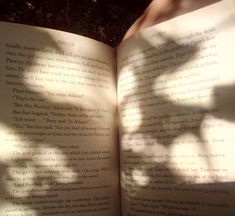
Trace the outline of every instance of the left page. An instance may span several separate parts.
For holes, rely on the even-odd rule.
[[[6,23],[0,23],[0,106],[0,215],[11,216],[23,216],[52,215],[63,216],[68,215],[73,216],[82,215],[119,215],[119,199],[118,160],[116,140],[116,96],[115,53],[113,49],[103,44],[87,38],[64,32],[22,25]]]

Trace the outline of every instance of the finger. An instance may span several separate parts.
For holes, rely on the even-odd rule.
[[[144,28],[149,27],[161,22],[182,14],[187,13],[200,8],[219,1],[221,0],[200,0],[194,1],[196,0],[153,0],[140,18],[136,20],[136,21],[129,29],[126,33],[123,39],[124,40],[128,38],[137,32]]]
[[[177,6],[180,2],[179,0],[153,0],[148,7],[144,12],[142,16],[138,19],[136,21],[130,28],[125,35],[124,38],[125,39],[129,38],[132,35],[136,32],[142,29],[153,25],[156,24],[157,20],[158,20],[163,17],[170,13],[172,13],[173,10],[176,10]]]

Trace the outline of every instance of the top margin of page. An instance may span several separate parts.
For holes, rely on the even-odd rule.
[[[234,7],[234,11],[235,9],[235,0],[219,0],[218,2],[212,3],[206,6],[197,8],[198,9],[193,9],[192,11],[181,13],[183,14],[179,14],[172,18],[170,18],[161,22],[157,23],[157,24],[146,28],[136,33],[129,38],[128,38],[120,43],[117,47],[116,49],[118,50],[125,44],[129,41],[139,36],[142,32],[149,31],[150,31],[160,25],[167,24],[167,23],[173,21],[171,20],[176,20],[180,18],[185,17],[186,20],[187,18],[187,16],[192,16],[192,14],[198,15],[196,14],[199,13],[204,10],[208,10],[208,8],[213,7],[220,7],[228,5],[226,6],[229,7]]]
[[[2,26],[15,26],[13,27],[24,29],[22,28],[34,30],[38,30],[46,32],[52,32],[54,34],[56,33],[61,34],[65,34],[73,36],[80,38],[84,40],[84,39],[91,42],[92,43],[99,46],[105,47],[109,49],[114,49],[114,48],[104,43],[88,37],[80,35],[70,32],[68,32],[60,30],[37,26],[24,24],[18,23],[14,23],[10,22],[0,21],[0,25],[2,30]]]

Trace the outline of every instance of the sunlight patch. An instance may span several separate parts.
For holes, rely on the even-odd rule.
[[[51,174],[54,179],[58,182],[63,183],[71,183],[76,181],[77,179],[77,173],[70,167],[69,166],[69,160],[64,153],[60,150],[59,149],[48,146],[41,146],[38,150],[34,157],[34,159],[35,163],[39,164],[47,168],[45,169],[51,170]]]
[[[5,181],[6,189],[12,196],[20,198],[24,198],[30,195],[34,187],[35,181],[35,167],[32,166],[31,161],[16,161],[15,163],[11,165],[8,169],[8,173],[9,177],[12,180]]]
[[[208,117],[203,120],[200,130],[203,135],[204,139],[208,141],[207,146],[209,153],[204,156],[209,158],[213,164],[214,169],[214,173],[217,175],[217,179],[221,182],[235,181],[235,170],[234,163],[235,139],[234,135],[235,133],[235,127],[234,123],[226,120],[213,117],[214,118]]]
[[[144,134],[140,133],[128,134],[129,133],[125,134],[124,135],[121,140],[122,146],[121,146],[123,150],[132,150],[134,152],[139,152],[143,153],[145,149],[148,145],[154,145],[155,143],[154,139],[149,140],[146,138],[145,138]]]
[[[26,216],[27,215],[33,216],[37,216],[37,212],[31,208],[30,209],[30,205],[23,205],[15,204],[7,202],[2,203],[2,201],[1,200],[0,211],[0,215],[3,216],[15,216],[22,215]],[[30,201],[29,202],[30,204]]]
[[[173,143],[170,149],[169,156],[169,165],[172,171],[182,178],[186,182],[190,184],[198,184],[216,182],[216,177],[212,175],[211,170],[215,166],[209,159],[202,156],[205,154],[210,154],[207,151],[207,143],[203,143],[202,141],[198,140],[198,138],[193,135],[189,134],[185,134],[176,138]]]
[[[135,93],[137,86],[137,81],[135,76],[133,72],[133,66],[127,66],[123,67],[119,77],[118,84],[118,90],[119,102],[120,104],[124,104],[128,103],[129,99],[130,96],[134,93]]]
[[[132,171],[132,177],[135,182],[138,186],[144,186],[148,185],[149,181],[149,177],[147,175],[144,170],[134,169]]]
[[[133,132],[135,131],[141,126],[142,122],[142,117],[143,115],[140,108],[137,106],[133,107],[133,104],[129,103],[123,108],[123,110],[121,114],[122,125],[125,130],[129,132]]]
[[[208,108],[212,107],[214,100],[214,93],[213,88],[218,77],[216,76],[205,78],[205,80],[201,80],[195,76],[191,75],[191,79],[188,75],[178,74],[177,76],[173,75],[162,75],[157,78],[153,87],[153,92],[154,90],[155,95],[163,97],[171,103],[175,103],[180,105],[195,106],[199,106],[203,107]],[[205,87],[205,81],[206,79],[207,84]]]
[[[0,125],[0,139],[1,143],[0,148],[0,161],[3,160],[3,161],[8,159],[9,160],[13,160],[16,158],[25,157],[24,154],[27,150],[27,139],[17,134],[15,130],[11,128],[9,128],[3,125]]]

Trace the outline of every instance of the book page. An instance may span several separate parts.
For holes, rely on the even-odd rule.
[[[116,141],[116,78],[115,53],[113,49],[103,44],[87,38],[64,32],[28,26],[6,23],[0,23],[0,83],[1,112],[0,117],[0,215],[11,216],[42,216],[54,215],[59,216],[96,215],[119,215],[118,147]]]
[[[234,59],[235,37],[235,12],[234,1],[229,1],[220,2],[162,23],[141,32],[119,46],[118,51],[118,96],[120,124],[120,143],[122,216],[137,216],[143,215],[154,216],[208,216],[235,215],[235,159],[234,155],[235,151],[235,113],[234,109],[235,97],[235,63]]]

